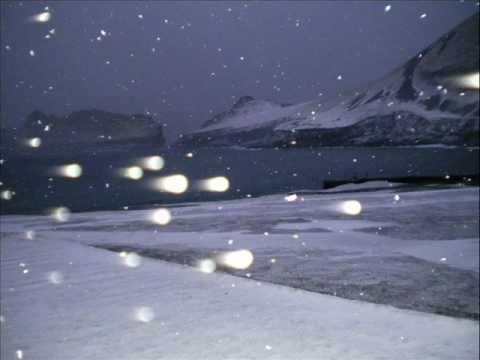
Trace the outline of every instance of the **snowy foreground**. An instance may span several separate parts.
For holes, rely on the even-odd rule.
[[[171,222],[163,227],[152,222],[153,209],[81,213],[56,219],[46,216],[5,216],[1,218],[1,359],[130,359],[477,359],[479,355],[478,292],[478,188],[418,189],[407,187],[392,187],[377,191],[333,192],[293,196],[279,195],[231,201],[191,204],[171,208]],[[214,258],[220,252],[247,248],[254,256],[253,264],[245,271],[223,267],[212,273],[201,260]],[[361,214],[353,215],[358,209],[345,207],[346,200],[357,200],[362,206]]]

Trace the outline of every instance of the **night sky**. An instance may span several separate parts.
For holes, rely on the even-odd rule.
[[[478,10],[478,1],[330,1],[286,2],[264,1],[257,2],[223,1],[206,2],[126,1],[1,1],[1,126],[19,126],[31,110],[39,109],[48,113],[64,114],[75,110],[92,108],[125,113],[150,113],[167,126],[166,134],[170,138],[179,133],[194,130],[215,113],[228,109],[238,96],[247,95],[282,102],[297,102],[313,99],[320,93],[331,96],[368,83],[386,74]],[[45,23],[28,21],[31,16],[45,11],[46,6],[52,14],[51,20]]]

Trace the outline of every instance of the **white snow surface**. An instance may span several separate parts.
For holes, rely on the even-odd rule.
[[[377,255],[399,252],[461,269],[478,270],[478,239],[457,239],[438,241],[407,241],[354,231],[363,228],[392,225],[383,221],[368,221],[360,218],[321,219],[325,215],[335,211],[332,205],[350,198],[351,194],[306,195],[304,201],[285,202],[283,195],[172,208],[173,223],[225,217],[225,227],[232,218],[264,213],[284,219],[280,214],[299,215],[306,207],[324,215],[306,222],[282,221],[273,229],[293,229],[301,234],[299,240],[272,232],[268,235],[248,233],[239,225],[234,231],[212,225],[209,230],[185,231],[166,230],[156,232],[141,226],[152,210],[112,211],[73,214],[69,223],[59,224],[44,216],[2,216],[1,259],[1,359],[14,359],[18,350],[22,350],[24,359],[110,359],[115,360],[180,359],[478,359],[479,321],[453,318],[320,294],[218,272],[206,274],[189,267],[142,257],[138,267],[129,267],[119,254],[86,245],[111,243],[149,246],[172,244],[182,247],[226,248],[228,239],[234,239],[232,248],[246,248],[255,253],[263,249],[295,249],[302,240],[312,249],[354,249]],[[435,202],[448,209],[452,200],[461,202],[479,198],[477,189],[461,189],[403,193],[400,202],[391,205],[392,190],[373,193],[356,193],[355,198],[362,202],[365,211],[381,211],[392,206],[405,207],[405,211]],[[102,230],[102,226],[120,226],[133,224],[130,230]],[[35,230],[35,238],[29,241],[25,236],[27,230]],[[326,233],[311,231],[317,227],[334,231]]]

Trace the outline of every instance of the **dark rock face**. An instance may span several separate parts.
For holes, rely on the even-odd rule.
[[[236,109],[243,107],[243,106],[249,102],[253,101],[254,99],[253,97],[249,96],[241,96],[234,105],[233,108]]]
[[[102,144],[135,143],[141,144],[150,143],[160,146],[165,143],[162,126],[154,121],[152,117],[141,114],[127,115],[96,110],[85,110],[77,111],[63,117],[45,114],[37,110],[28,115],[27,119],[21,132],[23,138],[32,138],[37,137],[42,140],[42,146],[65,144]]]
[[[292,142],[295,141],[295,147],[332,146],[405,146],[426,145],[434,143],[456,146],[476,146],[478,142],[478,124],[473,119],[463,122],[448,118],[433,122],[413,114],[405,113],[387,115],[380,117],[367,118],[351,126],[344,128],[301,130],[294,133],[290,132],[276,133],[276,138],[273,146],[280,147],[290,147]]]
[[[404,80],[400,88],[397,92],[396,97],[401,101],[409,101],[416,100],[418,97],[417,91],[415,89],[412,83],[415,68],[420,63],[420,58],[416,57],[408,61],[406,65],[405,65],[403,74]]]

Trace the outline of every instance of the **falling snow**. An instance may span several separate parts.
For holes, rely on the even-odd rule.
[[[224,3],[126,2],[119,7],[97,4],[51,2],[48,7],[34,2],[2,2],[2,12],[10,14],[2,29],[4,89],[0,199],[2,207],[1,252],[2,290],[2,356],[15,359],[54,358],[126,358],[159,357],[184,359],[225,357],[238,358],[399,358],[399,353],[417,359],[478,358],[474,344],[478,336],[478,198],[475,133],[479,118],[469,110],[478,108],[479,73],[468,58],[479,47],[468,39],[479,5],[462,1],[434,5],[418,2],[401,4],[349,3],[327,6],[322,2],[238,2]],[[460,70],[437,77],[439,68]],[[60,354],[58,343],[67,344],[68,354]]]

